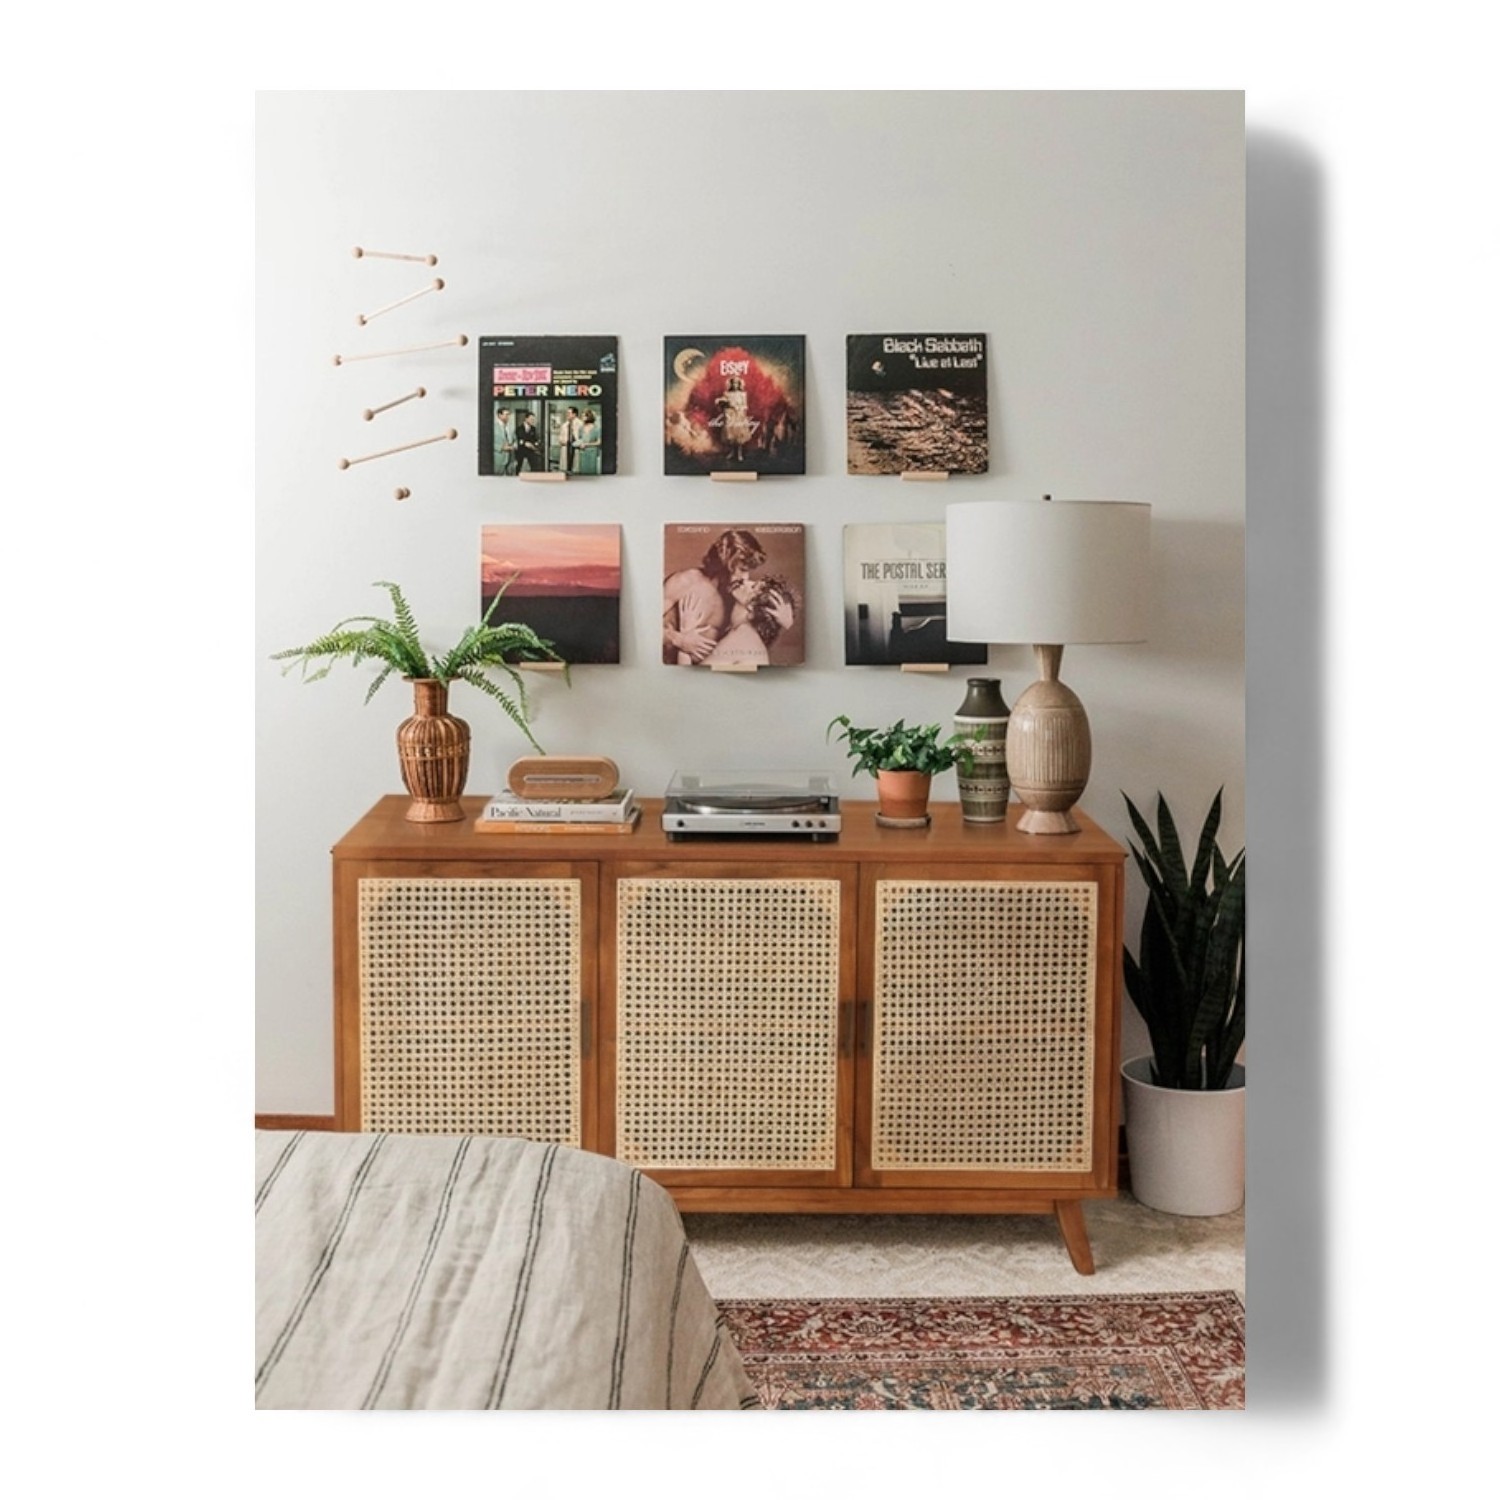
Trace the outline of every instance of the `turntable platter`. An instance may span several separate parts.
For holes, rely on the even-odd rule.
[[[761,812],[815,812],[826,806],[821,799],[795,796],[773,789],[747,787],[735,792],[686,794],[678,799],[685,810],[708,814],[752,811]]]

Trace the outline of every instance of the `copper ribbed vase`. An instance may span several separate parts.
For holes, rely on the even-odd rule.
[[[411,679],[415,697],[415,713],[399,726],[396,737],[403,781],[413,800],[406,813],[407,820],[421,822],[459,821],[464,815],[460,800],[466,780],[470,746],[469,724],[447,712],[447,684],[432,678]]]

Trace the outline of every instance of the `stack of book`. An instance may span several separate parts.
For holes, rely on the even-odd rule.
[[[589,800],[555,800],[520,797],[509,791],[498,793],[484,808],[475,824],[476,833],[541,834],[558,833],[629,834],[640,820],[640,810],[631,789],[619,788],[603,797]]]

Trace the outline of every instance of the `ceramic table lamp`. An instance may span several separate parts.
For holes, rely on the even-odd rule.
[[[1025,808],[1017,828],[1031,834],[1065,834],[1079,829],[1071,811],[1086,786],[1092,757],[1088,718],[1077,695],[1058,679],[1064,645],[1144,641],[1149,599],[1150,505],[1107,501],[1053,501],[1049,497],[1039,501],[975,501],[950,504],[946,507],[947,627],[950,640],[1035,646],[1039,677],[1013,706],[1006,741],[1013,790]]]

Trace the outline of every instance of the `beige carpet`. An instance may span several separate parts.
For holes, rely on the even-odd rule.
[[[1086,1203],[1084,1211],[1097,1272],[1087,1279],[1074,1272],[1054,1220],[1049,1217],[690,1215],[685,1218],[693,1254],[711,1294],[717,1298],[829,1297],[959,1297],[1229,1290],[1244,1298],[1244,1212],[1208,1219],[1180,1218],[1146,1209],[1123,1193],[1119,1199]]]

